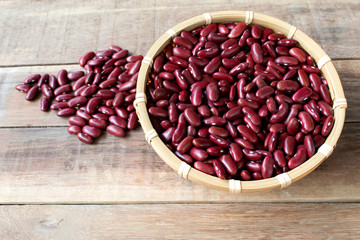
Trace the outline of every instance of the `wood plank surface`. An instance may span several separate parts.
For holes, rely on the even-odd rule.
[[[245,203],[241,204],[153,204],[127,205],[110,205],[106,206],[100,205],[61,206],[57,205],[39,206],[0,206],[0,239],[35,239],[39,240],[56,239],[157,239],[284,239],[339,239],[343,240],[360,238],[360,209],[360,204],[338,204],[334,203],[310,204],[301,203],[281,204],[258,203],[254,204]]]
[[[94,145],[86,145],[82,143],[74,136],[67,134],[65,127],[49,128],[6,128],[0,129],[0,157],[1,161],[0,188],[0,203],[111,203],[166,202],[288,202],[296,201],[305,202],[360,202],[360,178],[358,173],[360,166],[360,152],[358,146],[360,139],[359,127],[360,123],[347,123],[336,148],[332,155],[313,172],[306,177],[286,188],[260,193],[234,195],[229,193],[210,189],[181,178],[177,173],[167,166],[145,142],[143,134],[140,129],[130,132],[126,138],[120,139],[107,134],[100,137]]]
[[[66,0],[60,1],[10,1],[0,1],[0,183],[0,239],[18,240],[33,239],[201,239],[360,239],[360,151],[358,146],[360,141],[360,96],[359,92],[360,58],[359,32],[360,20],[360,0],[291,1],[287,0],[234,1],[222,0],[195,1],[191,0],[173,1],[165,0],[99,1],[95,0],[83,1]],[[15,85],[22,82],[25,77],[33,73],[47,73],[56,74],[60,69],[79,70],[78,59],[85,52],[105,49],[112,43],[128,49],[133,54],[145,54],[159,36],[180,22],[202,13],[222,10],[250,10],[276,17],[296,26],[318,42],[333,60],[342,80],[348,103],[346,123],[334,153],[312,173],[287,188],[260,193],[234,195],[204,187],[182,178],[162,161],[146,143],[141,129],[129,132],[126,138],[117,138],[105,133],[92,145],[85,145],[66,132],[67,118],[57,118],[55,111],[44,113],[39,110],[39,99],[29,103],[24,99],[25,95],[14,90]]]
[[[2,12],[0,16],[0,25],[2,39],[0,43],[0,65],[7,66],[42,64],[75,63],[82,54],[90,50],[99,50],[105,48],[110,44],[117,44],[139,54],[145,54],[157,38],[167,30],[180,22],[192,17],[206,12],[224,10],[250,10],[267,14],[281,19],[298,27],[320,44],[331,58],[358,58],[360,54],[360,47],[358,43],[359,35],[358,28],[360,21],[358,14],[360,10],[360,4],[359,0],[288,1],[284,0],[276,1],[258,1],[254,2],[238,1],[220,1],[216,0],[204,1],[187,0],[171,2],[166,0],[134,1],[74,1],[70,0],[60,1],[26,1],[0,1]]]
[[[48,66],[0,68],[0,127],[54,126],[68,126],[67,120],[56,116],[55,111],[47,112],[40,112],[40,97],[32,102],[25,101],[25,94],[21,93],[14,89],[15,86],[23,81],[28,75],[35,73],[43,74],[48,73],[56,75],[59,70],[64,68],[70,71],[81,70],[80,66],[76,65],[68,65],[60,66],[58,65],[54,66]],[[357,79],[360,74],[360,60],[340,60],[338,61],[334,61],[341,78],[346,96],[348,101],[348,106],[346,118],[346,122],[356,122],[360,121],[360,96],[357,91],[360,87],[360,81]]]

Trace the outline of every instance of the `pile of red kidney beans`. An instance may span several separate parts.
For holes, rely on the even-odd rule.
[[[152,123],[162,140],[179,158],[200,171],[224,179],[256,180],[272,177],[295,168],[313,156],[329,134],[334,124],[332,101],[326,80],[321,75],[321,71],[316,67],[314,59],[300,47],[297,41],[258,25],[247,25],[242,22],[237,24],[212,24],[198,28],[190,32],[184,30],[154,60],[147,87],[148,109]],[[17,90],[26,93],[26,100],[33,101],[41,92],[44,96],[41,100],[41,111],[56,110],[59,117],[69,117],[68,133],[77,135],[80,141],[90,144],[105,131],[118,137],[124,137],[126,129],[132,130],[139,124],[133,105],[135,97],[138,73],[143,56],[128,56],[128,51],[112,45],[106,50],[85,53],[78,62],[86,71],[68,72],[64,69],[59,71],[57,76],[46,74],[34,74],[25,79],[24,83],[16,86]]]
[[[26,100],[31,101],[35,99],[42,93],[43,95],[40,102],[40,109],[43,111],[53,110],[57,111],[57,116],[62,117],[67,117],[70,125],[67,130],[71,134],[76,134],[79,140],[90,145],[94,139],[100,137],[105,129],[109,133],[118,137],[124,137],[127,129],[131,130],[136,128],[138,124],[138,119],[133,104],[135,97],[138,73],[143,57],[140,55],[132,56],[128,56],[128,50],[112,45],[107,48],[109,49],[96,52],[89,52],[83,55],[79,61],[80,66],[84,68],[86,72],[82,71],[68,72],[64,69],[60,70],[56,76],[47,74],[34,74],[26,78],[23,84],[16,85],[16,89],[26,93]]]
[[[316,67],[314,59],[300,47],[297,41],[256,25],[251,26],[242,23],[212,24],[198,28],[190,32],[183,31],[155,58],[147,89],[148,109],[152,123],[163,141],[178,157],[198,170],[211,175],[215,175],[222,179],[258,180],[272,177],[295,168],[314,155],[317,148],[322,145],[332,129],[334,122],[332,102],[326,79],[321,76],[321,71]]]

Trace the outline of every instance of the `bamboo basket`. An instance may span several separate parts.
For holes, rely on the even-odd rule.
[[[181,176],[194,182],[213,188],[234,193],[264,191],[276,188],[283,188],[302,178],[311,172],[323,162],[333,151],[340,136],[344,123],[347,104],[339,76],[330,58],[318,44],[303,32],[294,26],[275,18],[262,14],[250,11],[221,11],[217,12],[206,13],[189,19],[181,23],[170,29],[159,38],[153,45],[143,59],[139,73],[136,90],[136,97],[134,104],[139,120],[144,132],[147,141],[164,161]],[[334,115],[335,122],[332,130],[325,142],[318,150],[316,154],[298,167],[288,172],[267,179],[250,181],[230,180],[222,180],[216,177],[200,172],[181,160],[171,151],[164,144],[153,127],[150,121],[146,104],[146,86],[148,75],[151,71],[152,63],[155,58],[171,41],[176,36],[183,30],[192,30],[200,26],[207,25],[211,23],[229,23],[231,22],[244,22],[247,24],[258,24],[283,34],[298,41],[302,48],[306,50],[315,60],[324,77],[327,79],[333,103]]]

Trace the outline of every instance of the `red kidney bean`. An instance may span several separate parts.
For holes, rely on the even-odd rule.
[[[312,118],[317,122],[321,121],[320,120],[320,113],[317,108],[318,107],[314,108],[312,105],[308,104],[305,104],[304,106],[304,110],[311,115]]]
[[[41,111],[48,111],[50,106],[50,102],[49,99],[45,98],[42,98],[40,103],[40,107]]]
[[[302,69],[306,72],[309,73],[313,73],[318,74],[320,75],[321,73],[320,69],[316,68],[318,67],[306,65],[302,65]]]
[[[297,118],[292,118],[292,120],[291,118],[287,124],[287,131],[290,135],[295,136],[299,129],[300,125],[300,124]]]
[[[276,149],[278,145],[278,137],[277,133],[272,132],[268,134],[270,135],[268,142],[268,149],[270,152],[274,152]]]
[[[235,162],[239,162],[243,157],[243,153],[241,148],[238,144],[234,143],[231,143],[229,148],[229,152],[232,158]]]
[[[50,74],[44,74],[44,76],[43,74],[39,80],[38,79],[37,86],[40,87],[45,83],[48,81],[49,75]]]
[[[213,146],[206,149],[206,150],[210,156],[217,157],[221,156],[224,152],[224,148],[223,148],[219,146]]]
[[[108,125],[108,123],[104,120],[92,118],[92,119],[89,120],[89,125],[100,129],[106,129]],[[85,122],[83,126],[87,124]]]
[[[214,145],[214,144],[209,138],[203,137],[199,137],[201,138],[196,138],[192,140],[192,143],[195,147],[200,148],[208,148]]]
[[[82,142],[86,143],[87,144],[92,144],[93,142],[93,138],[90,136],[84,133],[78,133],[77,135],[79,140]]]
[[[92,52],[88,52],[83,55],[79,60],[79,64],[82,68],[83,67],[87,64],[88,61],[94,57],[95,57],[95,53],[91,51]]]
[[[274,159],[277,166],[281,167],[281,168],[286,166],[286,160],[284,154],[284,152],[283,151],[278,149],[279,150],[275,150],[273,154],[274,155]]]
[[[69,134],[76,134],[76,135],[80,133],[81,133],[81,128],[78,126],[72,125],[68,127],[67,130]]]
[[[240,36],[246,28],[247,27],[245,23],[243,22],[239,22],[230,32],[228,35],[228,38],[236,38]]]
[[[248,161],[245,164],[245,166],[249,171],[254,172],[260,172],[261,170],[261,163],[258,162]]]
[[[228,120],[235,120],[239,118],[243,115],[242,111],[242,107],[240,106],[236,106],[238,107],[235,107],[226,112],[223,117]],[[250,111],[246,111],[247,113]],[[256,116],[256,113],[255,114]]]
[[[261,37],[262,31],[260,26],[256,24],[255,23],[252,27],[251,32],[252,37],[256,39],[260,39]]]
[[[82,128],[82,132],[88,135],[93,138],[95,138],[99,137],[102,133],[102,131],[98,128],[88,125],[86,125]]]
[[[254,145],[249,141],[245,139],[241,138],[236,138],[234,139],[235,143],[239,144],[241,147],[246,149],[253,150],[255,149]]]
[[[267,116],[268,116],[269,113],[266,105],[264,105],[259,109],[258,113],[259,117],[264,118]]]
[[[277,41],[277,44],[280,46],[289,47],[293,47],[297,45],[299,43],[296,40],[292,39],[281,39]]]
[[[70,116],[68,120],[70,125],[75,125],[81,127],[85,126],[87,123],[85,119],[77,116]]]
[[[241,63],[233,67],[229,72],[230,75],[235,75],[240,73],[243,72],[249,68],[250,68],[249,64],[245,62]]]
[[[221,179],[226,179],[227,175],[225,170],[223,166],[220,162],[221,161],[215,160],[212,162],[214,170],[217,176]]]
[[[59,71],[57,76],[58,84],[61,86],[68,84],[68,82],[67,71],[64,69],[63,69]]]
[[[39,94],[40,91],[38,86],[36,85],[32,87],[28,90],[26,95],[25,98],[27,101],[31,101],[35,99]]]
[[[291,136],[287,136],[285,139],[284,144],[284,151],[287,155],[292,156],[295,154],[296,148],[296,142],[295,137]]]
[[[55,101],[59,102],[66,101],[66,102],[75,97],[73,95],[69,93],[70,94],[64,94],[58,95],[55,99]]]
[[[68,101],[68,106],[71,108],[77,107],[85,105],[88,101],[88,99],[84,97],[81,96],[73,98]]]
[[[66,102],[58,102],[60,103],[55,103],[50,105],[50,109],[53,110],[57,110],[61,109],[68,108],[68,103]]]
[[[112,116],[109,117],[109,122],[114,125],[118,126],[124,129],[127,127],[127,122],[123,119],[117,116],[112,115]]]
[[[88,122],[91,118],[91,115],[87,113],[86,112],[81,110],[77,110],[76,115],[76,116],[81,117],[87,120]],[[66,105],[67,108],[67,103],[65,103]]]
[[[273,94],[274,94],[275,90],[271,87],[269,86],[265,86],[263,87],[258,90],[257,89],[256,96],[259,97],[261,99],[265,99],[269,97]]]
[[[271,97],[267,99],[266,102],[267,109],[270,111],[268,112],[275,113],[277,112],[277,106],[275,101],[274,98]]]
[[[194,158],[195,160],[199,161],[203,161],[208,158],[208,153],[204,150],[196,147],[192,147],[189,152],[190,156]]]
[[[304,147],[300,147],[300,145],[297,149],[295,156],[290,159],[289,159],[288,163],[288,167],[291,169],[293,169],[297,167],[306,161],[307,157],[307,153]]]
[[[294,92],[298,90],[299,88],[299,84],[297,82],[290,80],[281,80],[283,81],[279,81],[276,86],[279,91],[290,92]]]
[[[270,132],[278,133],[283,132],[287,129],[286,125],[281,123],[276,123],[278,124],[272,124],[268,126],[270,126],[269,129]]]
[[[289,54],[289,49],[286,47],[279,46],[275,48],[276,53],[281,56],[288,56]]]
[[[54,94],[52,90],[47,84],[43,84],[41,87],[41,91],[46,98],[50,100],[54,97]]]
[[[204,163],[200,161],[196,161],[194,164],[194,168],[200,171],[210,175],[214,175],[215,174],[215,170],[214,170],[213,166],[209,165],[211,164]]]
[[[212,74],[216,72],[219,68],[221,65],[221,59],[219,57],[215,57],[206,65],[204,69],[204,73],[208,74]],[[217,52],[218,51],[212,50],[211,49],[204,53],[209,54],[213,54]],[[204,51],[208,49],[205,49],[198,52],[198,55]]]
[[[25,79],[23,83],[25,84],[29,84],[38,82],[38,81],[41,77],[41,75],[39,74],[35,74],[31,75],[26,78]]]
[[[181,141],[177,147],[177,150],[178,152],[183,154],[187,152],[193,147],[193,143],[192,142],[194,138],[192,136],[188,136],[186,137]]]
[[[257,114],[252,108],[248,107],[243,107],[242,110],[243,113],[250,119],[252,123],[259,126],[260,124],[261,126],[261,120],[259,116]]]
[[[29,85],[23,84],[19,84],[17,85],[16,85],[15,89],[19,91],[19,92],[23,92],[26,93],[30,90],[31,86]]]
[[[160,136],[161,136],[161,139],[165,142],[169,142],[171,139],[175,131],[175,127],[171,127],[162,132]]]
[[[278,112],[272,115],[270,119],[270,123],[276,123],[280,122],[285,119],[287,115],[289,110],[289,105],[284,102],[280,104]]]
[[[237,54],[241,49],[241,47],[235,43],[235,44],[228,47],[224,49],[223,50],[221,53],[221,57],[224,58],[230,58]]]
[[[98,112],[93,114],[92,113],[92,117],[98,119],[107,121],[109,119],[108,115],[107,115],[103,113]]]
[[[67,73],[67,77],[69,81],[73,81],[77,80],[81,77],[84,76],[84,72],[82,71],[74,71],[76,72],[71,72]]]
[[[178,36],[173,39],[173,43],[177,45],[182,47],[191,51],[193,46],[193,44],[188,40],[182,37]]]
[[[202,88],[199,86],[197,87],[195,87],[192,92],[190,98],[190,100],[193,106],[200,106],[202,102],[203,94]]]
[[[265,179],[265,178],[269,178],[272,177],[272,176],[274,169],[273,167],[274,161],[273,157],[269,156],[266,156],[263,161],[262,163],[261,170],[262,177]]]
[[[57,113],[57,116],[62,117],[68,117],[76,114],[76,109],[74,108],[62,108],[64,109],[60,109]]]
[[[186,110],[185,108],[184,115],[189,124],[195,127],[199,127],[201,124],[201,119],[199,115],[193,110],[189,108],[187,108]]]
[[[331,104],[332,104],[331,96],[328,88],[325,84],[321,84],[323,85],[320,85],[320,93],[322,98],[326,103]]]
[[[301,122],[302,129],[307,132],[309,133],[314,130],[315,125],[313,120],[311,116],[307,112],[303,111],[299,113],[299,118]]]
[[[259,64],[261,64],[263,61],[263,54],[262,49],[259,43],[255,43],[251,45],[251,50],[250,52],[252,56],[254,61]]]
[[[138,118],[136,112],[132,112],[129,114],[129,118],[127,126],[128,129],[131,130],[136,128],[138,124]]]
[[[307,155],[310,159],[315,153],[315,146],[311,135],[307,135],[306,137],[305,135],[304,141],[304,145],[307,152]]]
[[[127,62],[131,62],[130,63],[138,61],[143,59],[143,56],[141,55],[132,55],[134,56],[129,56],[126,58]]]
[[[98,111],[102,113],[111,116],[109,115],[113,115],[115,114],[115,110],[109,107],[105,106],[100,106],[98,109]]]
[[[320,92],[320,88],[321,82],[320,78],[317,74],[311,73],[309,76],[309,80],[311,84],[312,88],[315,92]]]
[[[327,116],[325,117],[332,116],[333,116],[333,110],[331,106],[327,103],[323,101],[318,101],[320,102],[317,102],[319,108],[323,115]]]
[[[317,148],[321,146],[323,143],[324,145],[325,139],[324,137],[320,135],[317,135],[313,137],[313,140],[315,148]]]
[[[256,134],[250,129],[244,125],[241,125],[237,126],[237,129],[243,138],[244,138],[252,143],[256,143],[258,142],[258,138]]]
[[[247,170],[242,170],[240,174],[240,175],[243,180],[248,181],[252,179],[250,172]]]
[[[227,139],[222,138],[214,135],[211,135],[209,136],[211,141],[215,143],[217,145],[223,147],[229,147],[229,146],[231,142]]]
[[[297,58],[298,61],[302,63],[305,63],[307,58],[307,55],[305,51],[301,49],[296,47],[292,47],[289,51],[289,54],[294,57]]]
[[[66,93],[72,91],[71,85],[70,84],[66,84],[56,88],[54,91],[55,96],[59,96],[58,95]]]
[[[213,135],[218,137],[225,138],[229,136],[229,133],[225,128],[213,126],[209,128],[208,131],[210,135]]]
[[[106,127],[106,131],[111,134],[117,137],[123,137],[125,136],[125,132],[124,129],[118,126],[113,125],[109,125]]]
[[[323,126],[321,132],[322,136],[326,137],[327,136],[329,135],[331,131],[334,124],[334,117],[332,116],[328,116],[325,120],[323,124]]]
[[[275,63],[282,65],[289,66],[295,66],[299,63],[297,58],[292,57],[288,56],[280,56],[275,59]]]
[[[231,175],[235,176],[237,172],[237,167],[234,161],[229,154],[225,154],[220,157],[219,160],[222,164],[226,170],[226,172],[230,174]]]
[[[292,99],[294,102],[298,102],[300,103],[306,101],[313,93],[313,91],[308,87],[304,87],[298,90],[293,94]]]
[[[202,105],[197,108],[197,109],[201,117],[206,118],[211,116],[211,113],[209,107],[206,105]]]

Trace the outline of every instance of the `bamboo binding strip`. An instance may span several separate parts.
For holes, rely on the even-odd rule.
[[[217,12],[206,13],[189,19],[179,24],[165,32],[153,45],[143,59],[139,73],[136,90],[137,92],[134,104],[137,113],[147,141],[162,159],[182,177],[209,187],[234,193],[263,191],[278,188],[283,188],[300,179],[308,174],[324,161],[333,151],[340,136],[344,123],[347,104],[342,85],[338,74],[330,58],[319,45],[303,32],[294,26],[275,18],[262,14],[250,11],[221,11]],[[208,175],[199,171],[177,158],[175,154],[168,149],[158,136],[150,121],[146,104],[146,86],[153,61],[157,55],[161,53],[166,46],[183,30],[192,30],[198,27],[212,23],[228,23],[230,22],[244,22],[247,24],[257,24],[283,34],[289,38],[297,40],[301,46],[306,51],[313,57],[322,73],[327,80],[333,102],[334,116],[335,120],[333,128],[330,134],[323,145],[319,148],[316,154],[300,166],[286,173],[281,174],[271,178],[253,181],[226,180],[222,180],[216,177]]]

